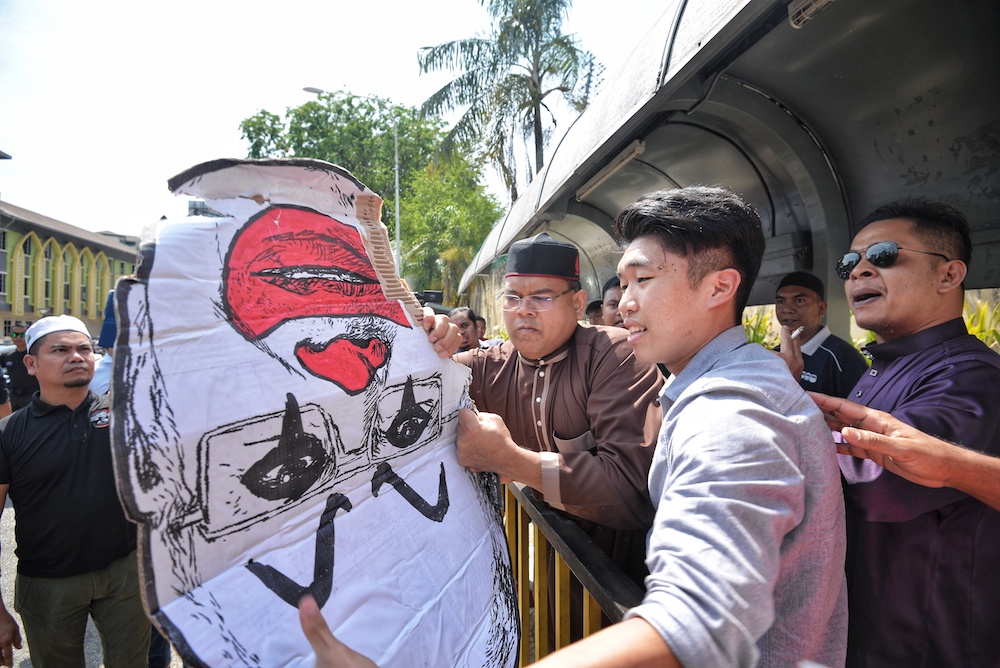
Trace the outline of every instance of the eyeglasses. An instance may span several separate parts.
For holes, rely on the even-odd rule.
[[[26,335],[25,334],[24,332],[11,332],[10,335],[11,338],[22,338]]]
[[[502,311],[515,311],[519,309],[523,303],[529,311],[546,311],[551,309],[555,300],[564,295],[574,291],[574,287],[556,295],[532,295],[524,297],[516,295],[502,294],[497,297],[501,302]]]
[[[897,243],[892,241],[881,241],[873,244],[863,250],[864,256],[867,261],[878,268],[884,268],[891,267],[898,259],[899,251],[907,251],[936,256],[948,260],[948,256],[938,253],[899,247]],[[836,269],[838,274],[842,279],[847,280],[853,270],[861,260],[861,252],[851,250],[844,255],[838,260]]]

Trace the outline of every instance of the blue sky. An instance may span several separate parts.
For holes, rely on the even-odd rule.
[[[175,0],[169,3],[143,3],[121,0],[0,0],[0,149],[14,158],[0,161],[0,199],[86,229],[135,234],[162,215],[183,216],[187,202],[168,193],[166,179],[205,160],[247,155],[238,122],[262,109],[278,113],[311,99],[304,86],[383,96],[401,104],[417,105],[448,80],[448,75],[419,75],[416,60],[417,48],[486,32],[488,16],[476,0],[436,0],[424,4],[397,0],[340,1],[288,0],[278,3],[255,0]],[[613,12],[605,0],[576,0],[567,28],[606,66],[605,77],[611,77],[666,6],[649,0],[616,0]]]

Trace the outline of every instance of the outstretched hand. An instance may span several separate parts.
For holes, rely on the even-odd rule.
[[[840,432],[845,442],[837,444],[837,452],[873,461],[887,470],[915,483],[929,487],[945,487],[946,469],[939,456],[941,448],[946,443],[924,433],[884,412],[869,408],[850,401],[813,392],[808,393],[823,413],[829,426],[833,429]]]
[[[353,650],[335,638],[322,615],[317,603],[311,595],[305,595],[299,603],[300,620],[303,631],[316,654],[316,668],[377,668],[373,662],[363,655]]]

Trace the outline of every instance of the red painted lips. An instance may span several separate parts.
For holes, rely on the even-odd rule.
[[[388,355],[387,343],[379,339],[361,340],[337,337],[322,347],[303,342],[296,347],[295,354],[302,365],[315,375],[333,381],[351,395],[359,393],[367,387],[376,370],[384,364]]]
[[[283,323],[296,318],[376,316],[410,328],[400,303],[387,301],[359,234],[354,228],[313,211],[286,207],[270,208],[248,223],[233,240],[223,274],[223,301],[233,326],[248,341],[261,340]],[[296,347],[295,355],[302,365],[314,375],[330,380],[353,395],[368,385],[374,372],[387,361],[389,344],[381,339],[359,340],[355,338],[337,337],[325,345],[303,342]]]

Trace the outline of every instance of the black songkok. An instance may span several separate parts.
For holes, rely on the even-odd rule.
[[[541,233],[535,236],[513,243],[508,252],[505,276],[532,276],[557,278],[573,281],[579,280],[579,252],[573,244],[553,239],[547,233]]]

